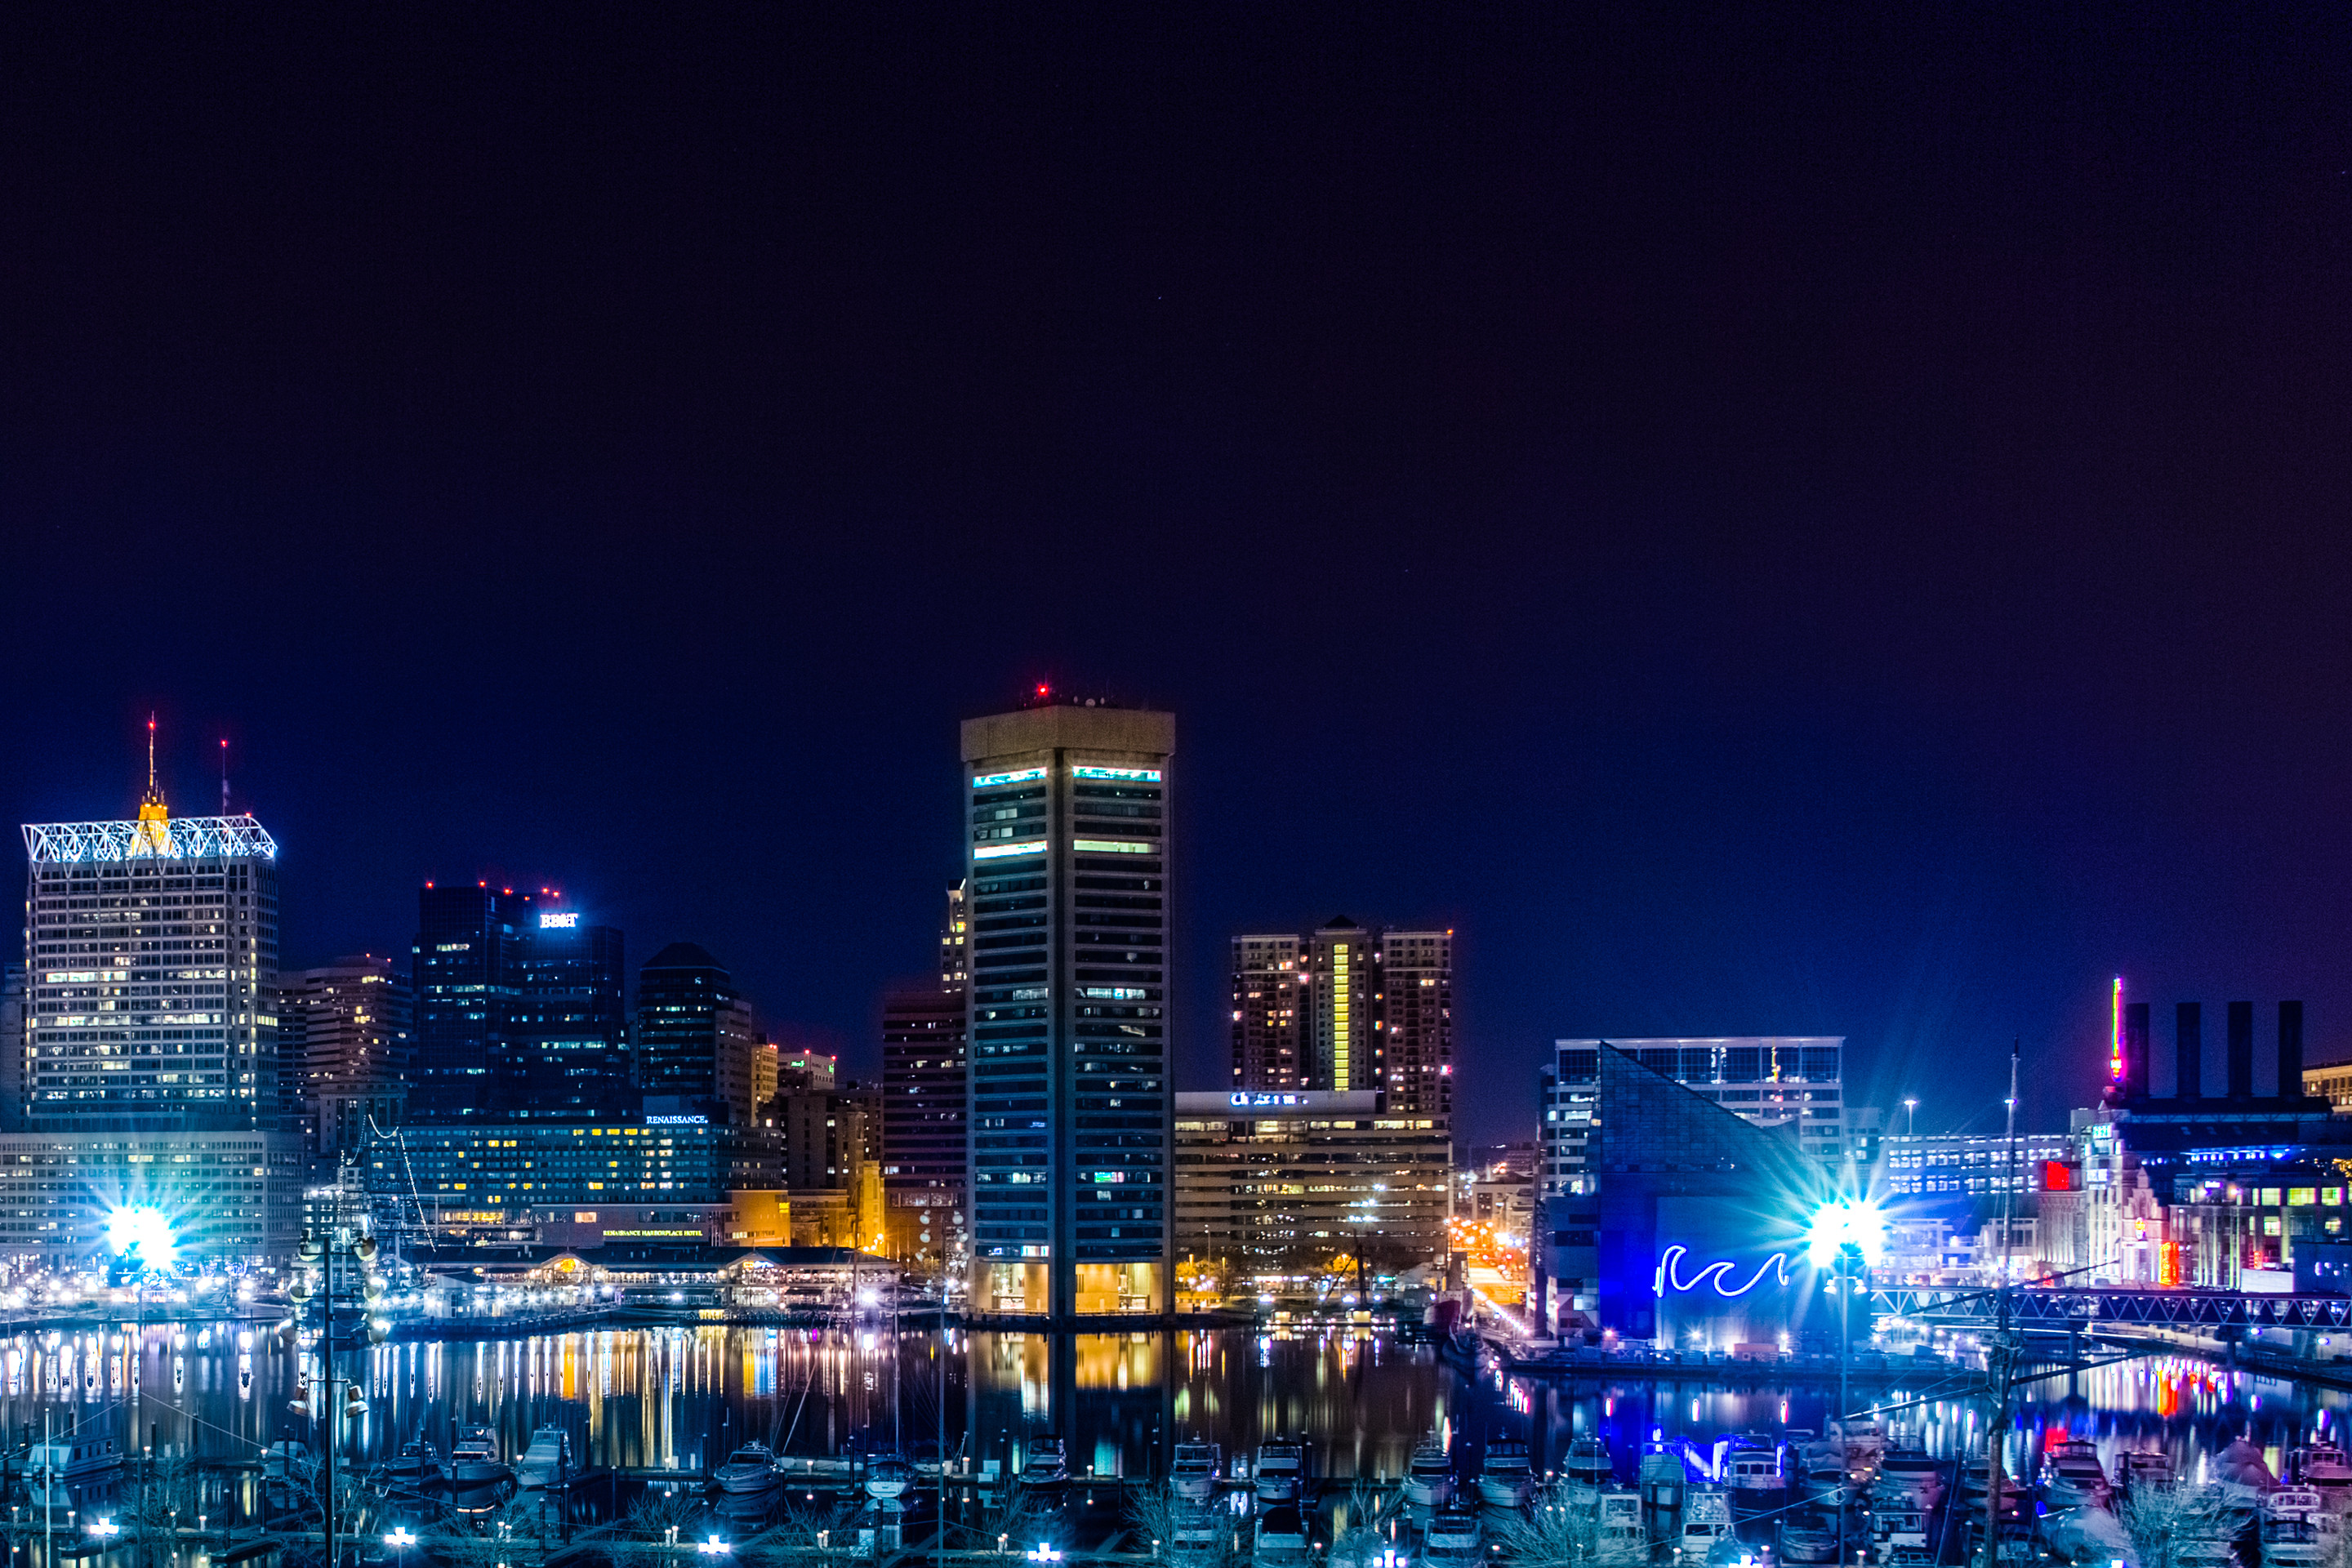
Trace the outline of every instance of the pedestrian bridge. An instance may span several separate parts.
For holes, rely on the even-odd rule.
[[[2142,1287],[2021,1287],[2007,1291],[2009,1321],[2019,1327],[2061,1331],[2106,1325],[2196,1328],[2224,1327],[2322,1329],[2352,1327],[2352,1300],[2340,1296],[2293,1295]],[[1990,1326],[2000,1318],[2002,1291],[1982,1288],[1938,1287],[1886,1287],[1873,1290],[1873,1304],[1879,1314],[1958,1326]]]

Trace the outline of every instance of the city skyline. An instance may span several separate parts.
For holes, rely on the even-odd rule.
[[[2352,984],[2334,958],[2352,915],[2352,733],[2332,711],[2352,678],[2340,387],[2352,384],[2351,205],[2327,37],[2193,18],[2117,35],[2032,14],[1875,16],[1866,29],[1748,13],[1696,29],[1646,12],[1376,18],[1292,9],[1190,30],[1115,11],[1061,25],[992,13],[944,47],[864,15],[740,11],[609,15],[557,51],[522,15],[413,16],[388,37],[324,12],[301,24],[81,13],[18,41],[15,258],[0,426],[0,557],[22,591],[4,624],[0,810],[20,824],[116,816],[155,710],[170,798],[210,812],[226,738],[231,810],[254,809],[289,855],[289,964],[398,945],[425,878],[556,885],[642,953],[698,942],[772,1014],[863,1054],[890,984],[922,976],[959,784],[934,738],[1041,681],[1187,715],[1189,896],[1171,948],[1187,995],[1218,996],[1231,935],[1353,914],[1458,935],[1460,1112],[1488,1140],[1559,1037],[1843,1034],[1858,1101],[1919,1100],[1922,1127],[1989,1121],[1983,1067],[2022,1040],[2029,1116],[2047,1126],[2095,1093],[2112,976],[2141,996],[2301,996],[2315,1060],[2352,1047]],[[1214,1083],[1223,1034],[1207,1005],[1178,1022],[1184,1080]],[[788,854],[755,878],[727,860],[769,834]]]

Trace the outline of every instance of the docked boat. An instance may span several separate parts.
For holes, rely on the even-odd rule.
[[[733,1496],[760,1496],[774,1489],[782,1481],[782,1474],[777,1458],[765,1443],[754,1440],[740,1447],[715,1471],[714,1478],[724,1493]]]
[[[1217,1445],[1204,1442],[1182,1442],[1175,1447],[1171,1464],[1170,1484],[1172,1494],[1185,1501],[1201,1502],[1212,1500],[1216,1490],[1221,1458]]]
[[[1704,1564],[1717,1542],[1734,1538],[1727,1491],[1718,1487],[1690,1487],[1685,1491],[1682,1532],[1676,1543],[1677,1555],[1684,1564]]]
[[[1637,1564],[1648,1562],[1649,1545],[1639,1492],[1631,1489],[1611,1487],[1601,1492],[1596,1508],[1596,1558],[1602,1564]]]
[[[1885,1433],[1875,1418],[1866,1414],[1857,1414],[1829,1422],[1827,1436],[1833,1450],[1842,1455],[1843,1464],[1850,1473],[1869,1470],[1880,1463],[1887,1448]]]
[[[500,1447],[495,1431],[488,1426],[475,1426],[461,1428],[446,1468],[452,1489],[462,1491],[501,1486],[513,1480],[514,1471],[500,1459]]]
[[[1925,1452],[1915,1449],[1888,1449],[1882,1458],[1871,1491],[1874,1500],[1881,1508],[1908,1505],[1923,1512],[1933,1510],[1947,1491],[1946,1467]]]
[[[1613,1479],[1613,1465],[1605,1445],[1596,1437],[1587,1436],[1573,1439],[1564,1462],[1563,1473],[1572,1491],[1582,1489],[1596,1493]]]
[[[1303,1500],[1307,1481],[1307,1449],[1302,1442],[1276,1438],[1260,1445],[1255,1465],[1255,1494],[1260,1502],[1297,1504]]]
[[[391,1484],[414,1488],[426,1486],[441,1479],[440,1453],[433,1444],[419,1439],[403,1444],[395,1455],[384,1461],[382,1469],[384,1479]]]
[[[1734,1527],[1776,1521],[1789,1503],[1789,1482],[1779,1450],[1772,1448],[1743,1447],[1731,1451],[1726,1465]]]
[[[27,1474],[55,1484],[72,1484],[119,1470],[125,1460],[119,1442],[116,1438],[93,1436],[85,1437],[56,1438],[32,1445],[25,1468]]]
[[[1412,1456],[1403,1482],[1403,1496],[1409,1504],[1429,1508],[1443,1508],[1454,1500],[1454,1480],[1450,1460],[1443,1445],[1433,1436],[1417,1447]]]
[[[2116,1480],[2126,1497],[2138,1494],[2142,1489],[2159,1489],[2171,1485],[2175,1478],[2171,1460],[2167,1453],[2149,1451],[2127,1451],[2117,1456],[2118,1467]]]
[[[1466,1503],[1442,1507],[1433,1511],[1423,1535],[1423,1561],[1430,1565],[1449,1564],[1456,1568],[1478,1563],[1483,1549],[1481,1526],[1476,1510]]]
[[[1304,1568],[1310,1559],[1310,1541],[1307,1523],[1301,1510],[1294,1504],[1283,1504],[1270,1509],[1261,1517],[1257,1529],[1253,1559],[1255,1568]]]
[[[866,1466],[865,1489],[870,1498],[881,1502],[894,1502],[907,1491],[913,1479],[913,1469],[904,1457],[896,1453],[881,1453],[870,1458]]]
[[[2213,1459],[2213,1473],[2216,1479],[2225,1483],[2250,1488],[2259,1493],[2270,1491],[2278,1484],[2269,1468],[2261,1450],[2242,1435],[2232,1439]]]
[[[1833,1512],[1843,1510],[1850,1480],[1849,1473],[1843,1466],[1832,1463],[1814,1466],[1805,1471],[1802,1490],[1804,1500],[1809,1505]]]
[[[1067,1487],[1070,1479],[1066,1446],[1058,1436],[1040,1436],[1029,1439],[1019,1479],[1023,1487],[1034,1491]]]
[[[1213,1513],[1181,1517],[1175,1527],[1171,1552],[1171,1562],[1201,1568],[1223,1568],[1229,1546],[1229,1531]]]
[[[523,1456],[514,1468],[519,1485],[527,1489],[540,1489],[568,1479],[574,1469],[568,1430],[551,1423],[536,1428]]]
[[[2352,1512],[2352,1458],[2338,1446],[2314,1443],[2290,1451],[2285,1461],[2288,1480],[2296,1486],[2315,1490],[2325,1499],[2328,1511],[2339,1515]]]
[[[1834,1563],[1839,1560],[1840,1534],[1830,1520],[1818,1513],[1809,1511],[1790,1515],[1781,1522],[1779,1534],[1779,1556],[1782,1562],[1791,1563]]]
[[[1488,1442],[1476,1485],[1481,1500],[1491,1506],[1514,1509],[1525,1506],[1533,1495],[1533,1478],[1528,1444],[1513,1439],[1500,1438]]]
[[[2311,1519],[2296,1517],[2263,1518],[2259,1528],[2262,1560],[2266,1568],[2315,1568],[2327,1560],[2326,1545],[2317,1523]]]
[[[2110,1500],[2111,1488],[2091,1443],[2074,1439],[2057,1444],[2043,1457],[2042,1487],[2043,1500],[2052,1510],[2083,1507],[2105,1508]]]

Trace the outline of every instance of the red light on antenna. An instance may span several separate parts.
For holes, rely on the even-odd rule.
[[[502,893],[506,895],[512,895],[512,889],[509,887],[502,889]]]
[[[1045,684],[1040,683],[1036,689],[1036,695],[1042,697],[1048,694],[1049,687]]]
[[[425,884],[428,889],[432,889],[436,886],[432,880],[428,879],[427,883]]]

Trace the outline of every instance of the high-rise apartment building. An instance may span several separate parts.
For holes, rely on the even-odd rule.
[[[152,725],[150,778],[135,820],[27,825],[26,1032],[20,1042],[24,1110],[31,1126],[47,1131],[249,1130],[274,1127],[279,1111],[276,1021],[272,1006],[279,918],[275,844],[251,816],[172,818],[153,776]]]
[[[371,1121],[383,1129],[398,1126],[403,1119],[406,1091],[402,1068],[408,1055],[413,1020],[407,977],[390,957],[358,953],[311,969],[281,973],[276,983],[282,1077],[291,1087],[299,1125],[310,1132],[313,1151],[321,1154],[365,1147]]]
[[[751,1056],[757,1043],[749,1005],[736,991],[731,975],[706,949],[682,942],[666,946],[639,972],[636,1037],[639,1081],[648,1114],[698,1114],[747,1127],[756,1123]]]
[[[1381,931],[1340,916],[1308,935],[1245,934],[1232,942],[1232,1068],[1234,1090],[1270,1091],[1380,1092],[1387,1113],[1450,1119],[1453,1057],[1453,933],[1449,931]]]
[[[494,1102],[507,1115],[582,1121],[608,1119],[634,1108],[628,1039],[623,933],[614,927],[587,923],[579,911],[551,908],[543,900],[525,909],[520,942],[515,951],[513,1010],[491,1057]]]
[[[1160,712],[1042,701],[1026,710],[970,721],[961,727],[967,799],[972,1272],[970,1309],[976,1314],[1067,1318],[1170,1310],[1171,1122],[1168,1050],[1173,716]]]
[[[1452,931],[1391,931],[1384,933],[1381,946],[1382,1009],[1381,1017],[1388,1111],[1392,1115],[1451,1119],[1454,1042]]]
[[[1307,1089],[1311,1074],[1304,999],[1309,984],[1302,960],[1302,940],[1295,935],[1265,934],[1237,936],[1232,942],[1232,1086],[1235,1090],[1294,1091]]]
[[[1601,1064],[1599,1047],[1605,1043],[1649,1069],[1685,1086],[1759,1128],[1786,1131],[1798,1151],[1829,1165],[1837,1166],[1846,1154],[1842,1074],[1843,1037],[1748,1037],[1676,1038],[1565,1039],[1555,1042],[1553,1061],[1540,1074],[1538,1194],[1547,1197],[1591,1192]]]

